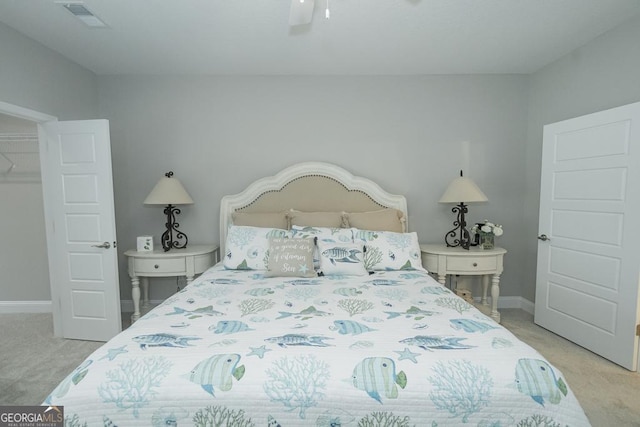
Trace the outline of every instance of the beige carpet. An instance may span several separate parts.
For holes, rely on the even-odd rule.
[[[48,395],[50,391],[90,354],[104,343],[74,340],[67,340],[53,337],[53,326],[51,314],[0,314],[0,405],[40,405]]]
[[[502,321],[504,326],[541,353],[563,372],[567,382],[577,396],[594,427],[627,426],[640,426],[640,374],[630,372],[534,324],[531,315],[521,310],[502,310]],[[102,344],[100,343],[53,338],[51,314],[0,314],[0,405],[31,405],[40,404],[54,387],[85,358]]]
[[[640,373],[631,372],[585,349],[534,324],[533,316],[521,310],[501,310],[502,324],[519,338],[540,352],[555,366],[562,371],[569,386],[577,397],[594,427],[640,426]]]

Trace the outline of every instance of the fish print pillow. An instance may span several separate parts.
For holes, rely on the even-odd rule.
[[[266,277],[317,277],[314,267],[313,262],[313,256],[315,249],[315,238],[272,238],[269,242],[269,246]]]
[[[249,226],[240,226],[232,225],[227,235],[226,246],[226,251],[223,264],[226,269],[237,270],[267,270],[269,239],[288,237],[289,233],[287,230],[275,228],[265,228]]]
[[[369,275],[364,265],[364,247],[362,243],[346,243],[318,241],[317,246],[319,254],[320,268],[322,274],[326,276],[337,275],[362,276]]]
[[[416,232],[406,233],[401,233],[382,231],[377,231],[363,230],[352,228],[354,241],[363,243],[365,247],[364,261],[365,267],[368,271],[401,270],[420,270],[425,271],[422,265],[421,256],[421,252]]]
[[[302,226],[292,225],[291,229],[292,237],[299,238],[304,238],[315,237],[319,243],[319,241],[335,243],[353,243],[353,238],[351,228],[334,228],[324,227]],[[319,270],[320,267],[320,257],[317,248],[314,254],[314,267]]]

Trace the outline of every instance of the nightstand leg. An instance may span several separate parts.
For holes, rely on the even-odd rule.
[[[437,281],[441,284],[441,285],[446,286],[446,275],[440,275],[439,273]]]
[[[131,321],[134,322],[138,320],[140,316],[140,297],[139,278],[135,276],[131,277],[132,287],[132,296],[134,307],[134,312],[131,317]]]
[[[194,276],[186,276],[186,278],[187,284],[191,283],[194,279]]]
[[[490,317],[492,317],[496,322],[500,323],[500,314],[497,309],[498,305],[498,301],[500,289],[499,287],[500,275],[494,273],[492,281],[491,294],[492,300]]]
[[[489,275],[483,275],[481,279],[482,281],[483,292],[482,295],[481,304],[486,305],[488,305],[488,299],[487,299],[489,283]]]
[[[142,303],[141,307],[144,308],[148,308],[149,306],[149,280],[146,276],[141,278],[142,292]]]

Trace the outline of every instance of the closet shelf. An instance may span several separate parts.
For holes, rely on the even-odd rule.
[[[41,181],[41,176],[38,141],[37,134],[0,134],[0,182],[17,181]]]

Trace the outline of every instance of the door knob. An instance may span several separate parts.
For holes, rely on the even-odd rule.
[[[92,245],[92,247],[107,249],[111,248],[111,244],[109,242],[105,242],[99,245]]]
[[[537,237],[537,238],[542,241],[546,241],[550,240],[546,234],[542,234]]]

